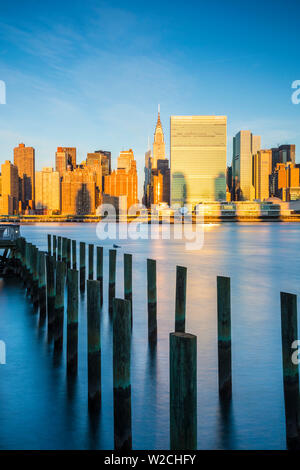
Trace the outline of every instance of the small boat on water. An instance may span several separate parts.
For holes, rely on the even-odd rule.
[[[113,248],[117,248],[115,249],[120,248],[121,248],[119,245],[115,244],[113,244]]]

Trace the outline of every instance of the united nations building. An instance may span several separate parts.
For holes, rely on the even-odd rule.
[[[206,201],[218,201],[226,199],[226,164],[227,116],[171,116],[170,129],[171,191],[171,204],[190,204],[194,207],[198,203]]]

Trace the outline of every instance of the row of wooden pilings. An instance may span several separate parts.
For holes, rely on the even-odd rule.
[[[101,403],[101,343],[100,320],[103,309],[103,280],[104,276],[103,247],[96,246],[96,280],[94,280],[94,244],[88,244],[88,279],[86,279],[86,244],[80,241],[79,254],[79,272],[77,264],[77,242],[64,237],[48,235],[48,251],[44,252],[21,237],[17,241],[17,248],[15,254],[18,265],[17,272],[23,281],[32,300],[34,308],[39,308],[41,325],[47,321],[48,337],[53,338],[55,351],[62,351],[63,346],[64,304],[65,282],[67,287],[67,375],[76,375],[78,366],[78,291],[84,292],[87,286],[88,371],[88,404],[91,411],[99,410]],[[170,449],[175,450],[193,450],[197,448],[197,336],[185,332],[186,306],[187,268],[177,265],[176,273],[175,332],[171,333],[169,338],[170,408]],[[132,254],[124,254],[124,299],[115,298],[116,282],[116,265],[117,253],[115,249],[109,249],[108,311],[113,323],[113,384],[114,418],[114,445],[116,450],[130,450],[132,446],[131,403],[131,338],[133,322],[132,297]],[[283,377],[285,407],[287,444],[289,448],[300,448],[299,380],[298,364],[292,361],[291,350],[292,345],[297,339],[297,296],[292,294],[281,293],[281,310]],[[231,318],[231,298],[230,277],[217,276],[218,363],[218,378],[220,399],[227,401],[232,397]],[[147,259],[148,340],[151,346],[155,346],[157,339],[157,301],[156,260]]]

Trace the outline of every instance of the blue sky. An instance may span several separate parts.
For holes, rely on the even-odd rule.
[[[54,164],[56,146],[77,146],[79,162],[86,158],[86,153],[97,149],[112,150],[113,167],[120,150],[133,147],[139,168],[139,187],[143,182],[143,167],[148,135],[152,142],[157,112],[157,103],[161,104],[161,116],[169,155],[169,115],[210,114],[228,115],[228,161],[231,161],[232,136],[241,129],[247,129],[262,136],[262,147],[267,148],[285,143],[293,143],[300,149],[300,106],[291,103],[292,82],[300,78],[299,16],[300,12],[300,0],[239,2],[234,0],[199,1],[109,1],[60,1],[19,0],[12,2],[2,2],[0,20],[0,79],[5,81],[7,89],[7,105],[0,105],[0,163],[7,159],[13,160],[13,147],[20,142],[36,147],[36,169]]]

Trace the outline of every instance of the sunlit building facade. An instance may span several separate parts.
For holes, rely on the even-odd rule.
[[[18,147],[14,148],[14,165],[16,165],[18,169],[19,183],[19,199],[22,203],[24,208],[28,207],[30,208],[34,208],[35,190],[35,149],[32,147],[26,147],[24,143],[20,143]]]
[[[255,196],[252,181],[252,167],[253,157],[261,147],[261,137],[253,135],[249,130],[242,130],[236,134],[236,135],[233,139],[233,157],[232,164],[233,182],[234,200],[253,200]]]
[[[255,194],[254,199],[262,201],[269,198],[270,193],[269,188],[270,175],[272,170],[272,150],[259,150],[253,157],[253,183]]]
[[[53,214],[61,212],[61,185],[59,172],[55,171],[50,167],[45,167],[40,171],[36,172],[35,177],[35,186],[36,190],[35,209],[37,214]]]
[[[171,174],[171,204],[190,204],[194,206],[199,203],[205,201],[226,200],[226,190],[227,116],[171,116],[170,154]]]

